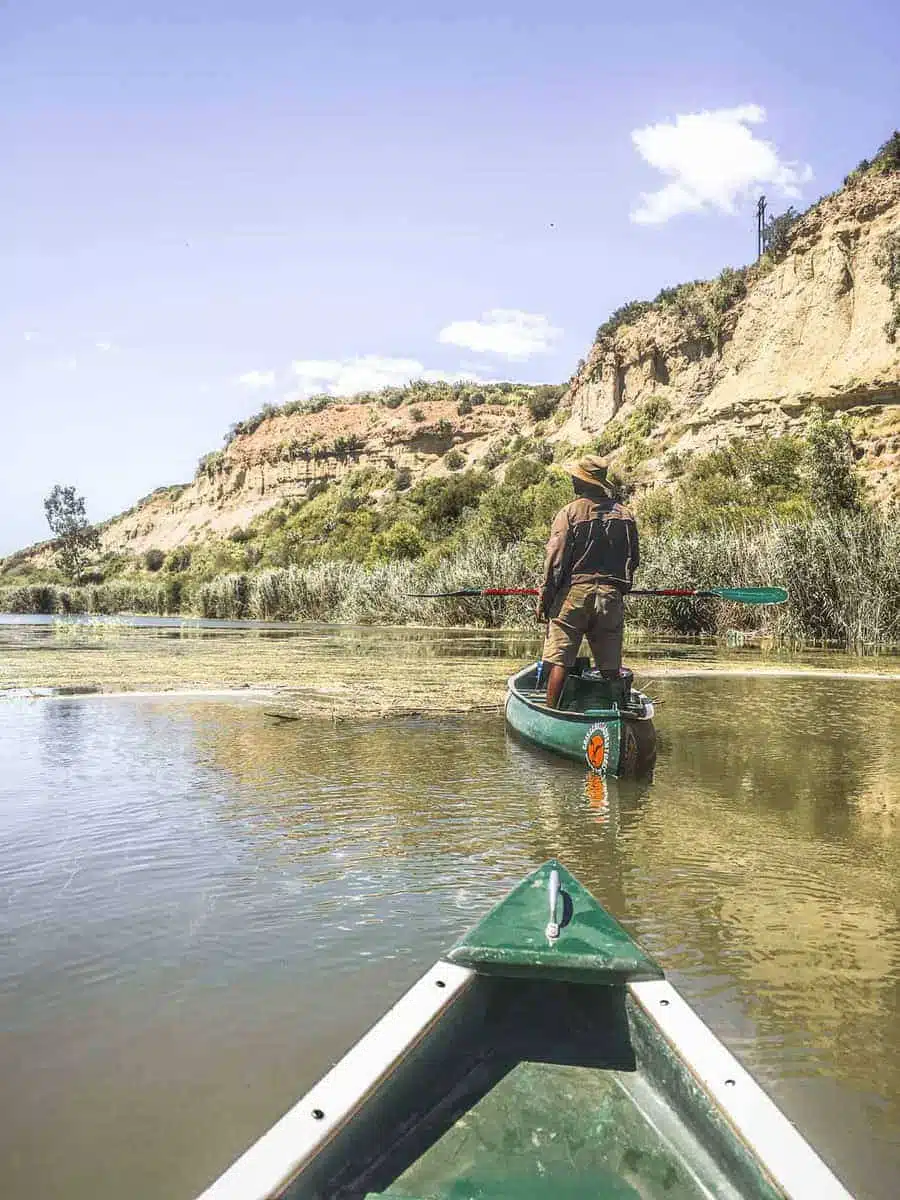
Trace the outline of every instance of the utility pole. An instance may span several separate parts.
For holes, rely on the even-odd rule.
[[[758,244],[757,259],[761,257],[765,248],[765,227],[766,199],[765,195],[761,195],[758,201],[757,207],[758,229]]]

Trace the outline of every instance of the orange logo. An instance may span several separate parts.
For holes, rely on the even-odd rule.
[[[584,749],[587,762],[594,771],[602,772],[605,766],[607,751],[607,740],[606,731],[602,726],[590,731],[584,743]]]

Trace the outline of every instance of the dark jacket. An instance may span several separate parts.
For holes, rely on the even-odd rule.
[[[613,499],[598,499],[581,496],[562,509],[554,520],[547,545],[542,594],[544,611],[549,612],[555,600],[574,583],[609,583],[626,592],[632,588],[634,573],[639,564],[639,543],[636,523],[630,511]]]

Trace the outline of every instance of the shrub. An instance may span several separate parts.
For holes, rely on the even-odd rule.
[[[321,394],[316,396],[300,398],[286,402],[278,411],[283,416],[314,414],[324,410],[332,402],[332,397],[326,394]]]
[[[631,436],[625,442],[620,455],[616,462],[616,468],[628,474],[652,455],[652,446],[648,438],[641,436]]]
[[[326,479],[314,479],[307,487],[305,500],[312,501],[329,490],[330,482]]]
[[[532,512],[525,495],[520,488],[506,483],[491,488],[484,497],[479,506],[478,517],[478,532],[489,540],[493,539],[502,545],[509,545],[522,539],[532,520]]]
[[[395,490],[399,492],[407,490],[411,486],[412,478],[412,474],[411,469],[407,466],[402,466],[395,470],[393,478],[393,485]]]
[[[763,228],[763,247],[766,253],[771,254],[776,261],[783,256],[790,247],[794,228],[801,215],[791,206],[783,213],[768,220]]]
[[[610,337],[624,325],[632,323],[652,310],[653,304],[647,301],[631,301],[615,310],[605,322],[598,327],[594,341],[598,342]]]
[[[459,474],[421,481],[409,492],[409,499],[419,510],[423,520],[433,533],[440,534],[449,533],[466,509],[476,505],[480,497],[494,481],[488,472],[469,469]]]
[[[454,431],[452,423],[445,418],[441,418],[437,422],[434,428],[437,436],[442,439],[446,439],[452,436]]]
[[[197,476],[204,475],[211,478],[219,471],[221,470],[224,463],[225,455],[223,450],[217,450],[204,455],[199,461],[197,471]]]
[[[892,231],[884,235],[877,251],[875,261],[882,273],[882,279],[889,291],[892,307],[891,314],[883,329],[889,341],[894,342],[900,329],[900,232]]]
[[[425,421],[425,415],[422,409],[418,406],[414,406],[409,409],[410,418],[415,422],[419,423]]]
[[[862,484],[855,466],[854,446],[851,434],[843,422],[829,416],[822,407],[816,406],[811,414],[806,435],[806,471],[808,476],[810,500],[818,511],[858,510],[862,501]]]
[[[621,445],[625,436],[625,431],[623,423],[616,419],[609,421],[601,433],[592,443],[592,450],[601,456],[607,456],[615,452]]]
[[[334,457],[343,462],[353,459],[357,459],[365,447],[365,443],[357,436],[352,434],[345,436],[338,436],[326,452],[329,456]]]
[[[512,461],[507,468],[503,484],[522,490],[542,480],[546,472],[543,464],[525,456]]]
[[[178,614],[182,609],[182,604],[184,603],[186,591],[183,579],[172,578],[167,581],[165,587],[165,611],[167,615]]]
[[[674,515],[674,504],[672,495],[669,489],[664,487],[657,487],[645,493],[637,505],[635,511],[639,524],[642,533],[646,532],[655,535],[660,535],[669,525]]]
[[[626,434],[634,433],[642,437],[648,436],[653,430],[668,414],[671,409],[671,402],[663,396],[652,395],[635,407],[627,422]]]
[[[225,439],[226,446],[239,436],[248,436],[257,430],[263,423],[279,414],[280,410],[277,406],[267,402],[261,410],[242,421],[234,423],[230,428]]]
[[[165,561],[165,554],[161,549],[151,548],[146,551],[143,557],[144,565],[149,572],[158,572],[162,567]]]
[[[711,286],[711,304],[716,313],[723,314],[731,308],[746,295],[746,282],[747,272],[745,268],[737,269],[726,267],[720,273]]]
[[[58,611],[58,593],[55,587],[48,585],[32,585],[28,586],[16,586],[0,589],[0,611],[11,613],[51,614]]]
[[[531,417],[536,421],[546,419],[556,410],[565,389],[561,386],[549,385],[540,385],[531,392],[526,402]]]
[[[889,139],[879,148],[872,165],[878,172],[883,173],[895,171],[900,171],[900,131],[895,131]]]
[[[378,535],[374,539],[370,556],[370,561],[400,561],[416,559],[422,555],[426,548],[425,542],[419,530],[409,521],[398,521],[387,531]]]
[[[167,557],[165,566],[167,571],[175,573],[183,572],[190,567],[192,558],[192,553],[190,548],[186,546],[177,547],[170,551]]]
[[[450,470],[455,471],[459,470],[466,465],[466,457],[458,450],[454,448],[446,453],[444,457],[445,464]]]
[[[464,416],[470,414],[473,410],[473,403],[468,397],[464,397],[457,405],[457,415]]]

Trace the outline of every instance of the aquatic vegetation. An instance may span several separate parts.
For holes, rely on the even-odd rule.
[[[865,653],[900,645],[900,514],[850,509],[795,520],[775,519],[734,529],[728,525],[643,536],[639,587],[691,587],[781,585],[791,594],[785,605],[758,608],[711,600],[647,598],[630,602],[630,627],[658,634],[733,636],[735,631],[768,637],[780,644],[830,644]],[[76,589],[47,586],[0,589],[0,611],[70,613],[193,613],[204,617],[362,624],[505,627],[537,632],[531,600],[478,598],[420,599],[412,594],[487,585],[534,586],[540,569],[540,547],[530,542],[471,537],[445,556],[402,557],[413,550],[417,531],[411,526],[397,536],[396,557],[368,564],[343,560],[221,574],[174,595],[171,589],[181,578],[160,583],[122,580]],[[491,516],[495,524],[505,515],[501,510]]]

